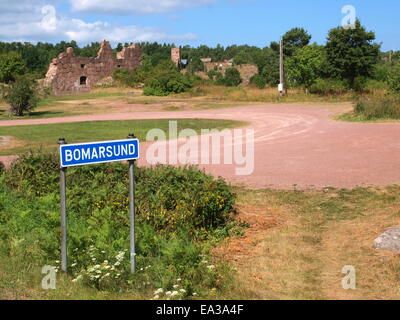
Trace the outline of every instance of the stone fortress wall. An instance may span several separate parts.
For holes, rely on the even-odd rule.
[[[124,48],[118,53],[115,59],[109,41],[103,40],[98,54],[96,58],[79,57],[75,56],[73,48],[69,48],[52,61],[47,72],[45,82],[46,86],[50,87],[53,94],[73,94],[87,92],[94,88],[100,80],[111,75],[117,69],[122,69],[133,70],[139,66],[141,62],[141,51],[139,45],[135,44]]]

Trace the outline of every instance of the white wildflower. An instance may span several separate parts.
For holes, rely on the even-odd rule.
[[[178,291],[174,291],[171,293],[171,297],[173,297],[179,295],[179,292]]]
[[[160,288],[154,291],[155,296],[156,295],[163,293],[163,289],[161,288]]]

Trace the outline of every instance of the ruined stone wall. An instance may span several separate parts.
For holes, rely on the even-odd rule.
[[[246,64],[234,66],[231,62],[210,62],[208,63],[204,63],[206,71],[206,73],[212,70],[218,71],[219,72],[223,75],[225,75],[226,70],[229,68],[234,68],[238,70],[243,81],[245,85],[249,84],[250,80],[254,75],[258,74],[258,68],[256,65],[250,64]]]
[[[53,94],[73,94],[87,92],[94,88],[98,81],[105,77],[109,76],[117,69],[122,69],[133,70],[140,65],[141,52],[139,46],[135,44],[124,48],[114,59],[112,49],[108,41],[103,40],[97,57],[93,58],[79,57],[75,56],[73,48],[69,48],[52,61],[47,72],[45,82],[52,90]]]
[[[171,51],[171,60],[177,65],[175,66],[179,66],[180,60],[180,48],[172,48]]]

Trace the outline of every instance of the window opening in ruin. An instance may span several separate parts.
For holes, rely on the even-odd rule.
[[[81,64],[81,65],[82,70],[85,66],[85,64]]]
[[[80,85],[86,85],[87,83],[87,77],[86,76],[82,76],[81,78],[80,76]]]

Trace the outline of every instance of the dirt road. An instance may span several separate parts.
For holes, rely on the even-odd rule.
[[[371,124],[338,122],[331,119],[333,114],[344,107],[327,105],[273,104],[267,105],[195,111],[115,113],[96,115],[86,115],[60,118],[0,121],[0,126],[88,121],[142,119],[165,119],[200,118],[225,119],[245,121],[250,124],[243,129],[254,129],[254,172],[247,176],[239,176],[235,174],[236,165],[213,164],[201,165],[207,172],[225,177],[229,181],[255,188],[305,189],[312,188],[320,188],[329,186],[350,188],[360,185],[383,185],[400,182],[400,124]],[[147,161],[145,156],[150,143],[143,143],[140,164],[145,165]],[[10,161],[10,157],[0,157],[0,161]]]

